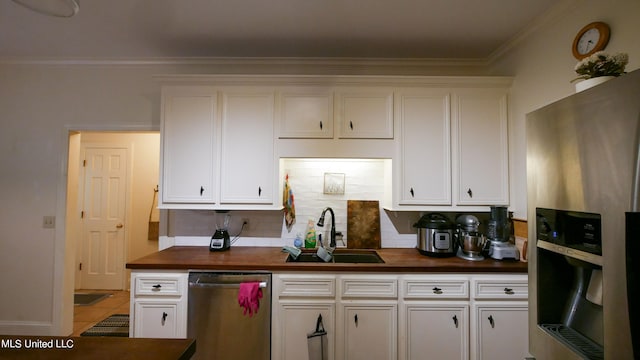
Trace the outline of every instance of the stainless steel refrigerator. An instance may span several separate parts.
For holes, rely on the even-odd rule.
[[[537,359],[640,359],[638,334],[640,299],[638,295],[640,248],[640,218],[639,214],[640,190],[640,69],[526,114],[529,247],[529,332],[530,352]]]

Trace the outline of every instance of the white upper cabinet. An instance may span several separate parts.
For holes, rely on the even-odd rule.
[[[337,137],[347,139],[351,138],[374,139],[392,139],[394,135],[393,132],[393,89],[372,87],[370,88],[349,88],[337,89],[335,97],[336,101],[335,108],[336,119],[339,125],[339,133]]]
[[[457,160],[456,172],[457,176],[456,196],[458,205],[509,205],[508,168],[507,98],[506,90],[498,89],[460,89],[455,91],[453,104],[454,156]]]
[[[396,117],[400,122],[400,184],[396,188],[399,205],[451,205],[451,173],[450,128],[450,97],[447,90],[399,90],[396,97]]]
[[[171,208],[171,204],[214,204],[216,200],[216,179],[213,172],[216,167],[215,127],[216,117],[216,91],[210,87],[166,87],[162,89],[161,148],[161,188],[159,206]]]
[[[279,138],[333,138],[334,134],[333,125],[333,93],[330,88],[321,88],[291,87],[280,90],[278,98],[280,111],[279,118]]]
[[[274,116],[275,92],[271,89],[243,88],[226,88],[222,90],[221,117],[221,190],[220,201],[222,205],[227,204],[273,204],[275,191],[274,187],[277,164],[274,153]]]

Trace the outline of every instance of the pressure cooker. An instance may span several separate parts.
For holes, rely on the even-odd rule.
[[[440,257],[446,257],[456,255],[458,245],[457,236],[457,228],[455,224],[448,219],[445,215],[438,213],[428,213],[420,218],[418,222],[413,225],[417,228],[417,248],[421,254],[429,256]]]

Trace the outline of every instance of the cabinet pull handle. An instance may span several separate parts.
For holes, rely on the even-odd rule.
[[[320,130],[323,130],[323,123],[321,120],[319,123]]]
[[[410,191],[410,193],[413,198],[414,196],[414,190],[411,186]]]
[[[205,187],[201,186],[200,191],[200,196],[203,196],[204,188]]]
[[[164,326],[166,319],[168,315],[165,311],[164,313],[163,311],[162,318],[161,322],[163,326]]]
[[[467,192],[467,194],[470,195],[468,196],[472,198],[473,197],[473,193],[471,189],[469,188]]]
[[[437,287],[434,287],[433,289],[433,293],[436,294],[440,294],[444,293],[441,291],[443,290]]]
[[[494,320],[491,314],[488,318],[490,324],[492,328],[495,328],[495,325]]]
[[[458,320],[456,315],[454,315],[452,319],[453,319],[454,324],[457,329],[458,327]]]
[[[514,293],[513,289],[505,287],[504,289],[504,293],[508,295],[513,295]]]
[[[162,286],[159,284],[154,285],[152,286],[153,290],[154,291],[158,291],[160,290]]]
[[[354,317],[355,326],[358,327],[358,316],[356,313]]]
[[[350,122],[350,126],[349,124],[351,130],[353,130],[354,126],[353,128],[353,124],[351,120]]]
[[[262,190],[260,186],[259,186],[258,191],[258,195],[260,198]]]

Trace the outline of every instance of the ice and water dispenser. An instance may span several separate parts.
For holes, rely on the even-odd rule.
[[[599,214],[536,208],[537,260],[537,278],[538,326],[555,338],[584,357],[590,359],[604,358],[603,342],[602,272],[603,268],[602,253],[601,218]]]

